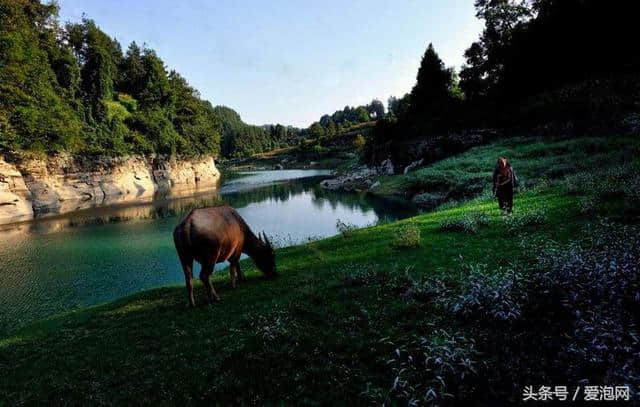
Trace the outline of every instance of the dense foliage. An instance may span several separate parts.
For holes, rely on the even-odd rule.
[[[356,107],[346,106],[341,110],[338,110],[331,115],[326,114],[321,117],[319,121],[312,124],[309,129],[310,137],[316,139],[324,137],[331,138],[341,133],[354,125],[367,122],[373,120],[384,118],[385,112],[384,105],[378,100],[374,99],[370,104]]]
[[[326,114],[307,128],[298,128],[281,124],[257,126],[244,123],[237,112],[227,106],[215,106],[214,111],[222,126],[221,154],[225,157],[246,157],[259,153],[287,147],[296,147],[299,156],[306,159],[314,157],[323,149],[329,148],[334,144],[344,143],[347,139],[351,140],[351,133],[361,125],[383,118],[385,114],[385,109],[383,103],[374,99],[370,104],[356,107],[346,106],[330,115]],[[366,141],[362,136],[361,145],[357,149],[362,149]]]
[[[280,124],[274,125],[257,126],[244,123],[238,113],[229,107],[223,106],[216,106],[213,111],[222,126],[221,154],[225,157],[246,157],[250,155],[296,144],[301,137],[304,137],[304,131],[290,126],[284,126]]]
[[[119,43],[100,30],[92,20],[87,19],[61,27],[57,19],[57,7],[54,3],[42,4],[36,0],[0,0],[0,147],[10,150],[29,150],[49,153],[63,150],[80,153],[101,154],[154,153],[195,155],[219,153],[220,138],[219,123],[209,102],[203,101],[195,90],[176,72],[167,72],[163,62],[153,50],[132,43],[124,54]]]
[[[278,124],[259,126],[245,124],[234,110],[224,106],[213,107],[209,102],[201,99],[199,93],[177,71],[168,72],[162,60],[155,51],[132,41],[124,53],[120,44],[101,30],[92,20],[85,18],[79,23],[59,24],[56,3],[41,4],[38,0],[0,0],[0,148],[10,151],[25,150],[46,153],[65,151],[74,153],[119,155],[133,153],[153,153],[190,155],[209,154],[227,157],[245,157],[283,147],[305,145],[304,139],[334,137],[351,126],[384,116],[384,105],[376,100],[367,106],[346,107],[330,116],[325,115],[306,130]]]
[[[590,128],[609,128],[637,110],[640,91],[640,50],[633,42],[635,2],[615,2],[615,6],[604,0],[475,0],[477,17],[484,20],[485,26],[481,36],[465,52],[466,63],[460,71],[459,80],[453,69],[446,69],[431,45],[426,50],[412,92],[399,99],[390,97],[387,117],[378,123],[365,153],[370,161],[379,162],[390,156],[394,161],[406,162],[407,142],[418,139],[432,141],[426,150],[436,152],[450,145],[448,138],[470,128],[533,128],[552,125],[571,130]],[[438,153],[420,157],[427,162],[441,158]],[[470,143],[458,143],[462,149]]]

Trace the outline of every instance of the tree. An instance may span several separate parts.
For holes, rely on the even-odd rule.
[[[103,122],[107,116],[105,102],[112,98],[115,83],[117,79],[117,67],[122,57],[119,43],[109,37],[99,29],[93,20],[83,18],[82,24],[68,24],[67,28],[69,41],[81,63],[81,87],[88,110],[88,118],[97,122]]]
[[[135,41],[130,44],[130,45],[123,59],[120,68],[119,87],[122,92],[129,94],[138,99],[145,86],[145,81],[146,73],[142,58],[142,51]]]
[[[436,52],[432,44],[430,43],[422,59],[420,67],[418,71],[416,83],[411,92],[411,100],[412,108],[419,114],[434,108],[451,97],[449,93],[452,83],[452,72],[445,68],[444,64]]]
[[[360,106],[354,110],[354,119],[353,121],[357,123],[362,123],[366,122],[370,120],[370,118],[369,114],[367,110],[364,106]]]
[[[317,140],[325,136],[325,131],[321,124],[319,122],[315,122],[310,126],[309,131],[309,137]]]
[[[384,106],[382,102],[376,99],[373,99],[371,103],[367,106],[367,110],[371,118],[376,118],[374,119],[378,120],[384,117],[385,111]]]
[[[74,149],[79,147],[82,127],[80,119],[66,101],[61,87],[57,84],[56,75],[50,65],[45,45],[40,41],[43,36],[47,37],[48,23],[56,17],[57,7],[34,1],[20,0],[3,0],[0,4],[0,145],[10,148],[28,148],[47,151],[62,149]]]
[[[159,106],[165,109],[170,109],[173,103],[171,90],[166,70],[162,61],[153,50],[145,49],[142,58],[142,62],[145,74],[144,73],[143,85],[138,98],[142,108],[155,106]]]
[[[210,103],[201,100],[197,91],[189,85],[187,81],[177,71],[172,71],[169,76],[169,82],[175,105],[175,114],[173,120],[173,124],[180,137],[179,142],[183,144],[178,146],[183,152],[190,154],[200,154],[204,153],[216,156],[220,153],[220,126]]]
[[[333,119],[330,118],[328,123],[326,127],[326,135],[328,138],[332,138],[336,136],[338,134],[338,130]]]
[[[505,50],[509,45],[517,27],[531,18],[533,14],[530,2],[526,0],[476,0],[475,4],[477,17],[485,21],[485,26],[479,41],[473,43],[465,52],[466,63],[461,72],[461,88],[470,99],[488,95],[499,81],[505,64],[509,57]]]

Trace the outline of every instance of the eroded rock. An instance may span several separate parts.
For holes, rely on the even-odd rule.
[[[159,191],[181,191],[216,187],[221,175],[216,167],[212,156],[189,160],[178,160],[166,156],[146,157],[141,156],[121,157],[100,157],[89,159],[85,157],[74,157],[68,154],[59,154],[45,159],[31,158],[15,163],[9,163],[0,156],[0,224],[32,219],[34,216],[65,213],[81,209],[124,201],[151,199]]]

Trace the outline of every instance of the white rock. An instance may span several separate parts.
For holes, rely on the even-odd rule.
[[[395,173],[393,163],[392,165],[391,159],[387,159],[382,162],[380,167],[379,168],[379,173],[382,175],[392,175]]]
[[[109,204],[114,202],[152,199],[157,191],[169,191],[171,195],[182,194],[186,191],[215,188],[221,176],[211,156],[192,160],[178,160],[163,156],[153,157],[136,156],[111,158],[101,157],[91,160],[81,157],[75,158],[67,154],[59,154],[45,159],[29,159],[17,164],[9,164],[0,157],[0,224],[10,223],[20,220],[28,220],[40,214],[60,214],[99,205]]]
[[[406,174],[419,166],[424,162],[424,159],[419,159],[421,160],[414,161],[407,166],[404,170],[404,174]]]

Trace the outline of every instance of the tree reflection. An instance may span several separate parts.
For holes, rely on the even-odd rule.
[[[220,190],[213,190],[189,196],[180,197],[157,195],[150,201],[133,204],[124,204],[90,208],[68,214],[46,217],[22,224],[4,226],[2,230],[17,233],[49,233],[68,228],[166,218],[182,216],[193,209],[197,208],[227,204],[235,208],[243,208],[253,204],[268,202],[283,203],[301,195],[309,195],[311,204],[321,212],[327,204],[335,211],[339,206],[355,211],[366,212],[373,211],[378,218],[396,219],[411,216],[417,212],[415,208],[402,202],[378,197],[365,193],[335,191],[323,189],[318,183],[325,177],[310,177],[301,179],[281,181],[242,190],[220,193]]]

